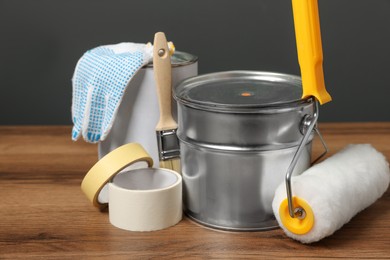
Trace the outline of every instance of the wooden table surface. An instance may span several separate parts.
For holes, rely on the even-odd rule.
[[[91,205],[80,189],[80,183],[85,174],[97,159],[97,146],[88,144],[83,141],[74,142],[70,140],[70,126],[32,127],[21,126],[17,127],[0,126],[0,258],[23,258],[32,257],[48,259],[113,258],[129,259],[214,258],[226,259],[231,258],[303,259],[310,258],[383,259],[390,259],[390,194],[389,189],[383,197],[367,209],[360,213],[333,235],[311,245],[305,245],[286,237],[281,229],[262,232],[222,232],[204,228],[185,218],[176,226],[160,231],[139,233],[120,230],[109,223],[107,212],[100,212]],[[350,143],[371,143],[390,160],[390,122],[384,123],[320,123],[320,128],[330,149],[329,156]],[[319,154],[321,150],[318,142],[314,142],[314,154]]]

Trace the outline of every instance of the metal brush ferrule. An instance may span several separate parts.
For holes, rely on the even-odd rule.
[[[176,158],[180,156],[180,150],[179,143],[176,132],[177,132],[177,129],[174,129],[170,130],[156,131],[157,135],[157,141],[158,145],[159,157],[160,161],[168,160],[174,158]]]

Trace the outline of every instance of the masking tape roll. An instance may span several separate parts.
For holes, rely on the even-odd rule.
[[[182,177],[177,173],[171,170],[163,169],[146,168],[122,172],[113,178],[112,182],[109,185],[109,217],[111,224],[119,228],[131,231],[151,231],[160,230],[177,224],[182,218]]]
[[[106,155],[94,165],[86,175],[83,180],[81,186],[82,190],[95,207],[103,208],[108,204],[99,200],[99,195],[101,191],[110,180],[117,174],[122,170],[130,165],[134,164],[138,162],[146,162],[150,168],[153,164],[153,161],[146,151],[145,151],[141,145],[134,143],[130,143],[119,147]]]

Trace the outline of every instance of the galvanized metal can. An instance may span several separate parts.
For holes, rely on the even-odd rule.
[[[155,129],[159,118],[159,110],[156,92],[156,86],[153,69],[153,64],[151,63],[141,69],[130,82],[125,92],[112,128],[107,138],[98,144],[98,154],[100,158],[120,146],[124,144],[133,142],[140,143],[151,156],[154,161],[154,166],[158,167],[159,163],[158,148]],[[192,54],[176,51],[171,59],[172,67],[172,85],[174,86],[179,82],[187,78],[198,75],[198,58]],[[172,108],[174,118],[177,118],[176,102],[173,101]]]
[[[178,104],[178,137],[180,142],[185,212],[188,216],[201,223],[211,227],[229,230],[261,230],[275,228],[277,224],[274,218],[271,205],[276,187],[283,182],[286,172],[303,137],[304,118],[314,114],[314,99],[302,99],[301,79],[296,76],[276,73],[248,71],[231,71],[208,74],[188,79],[179,84],[175,90],[174,96]],[[293,173],[299,174],[309,167],[311,158],[311,142],[313,138],[312,133]]]

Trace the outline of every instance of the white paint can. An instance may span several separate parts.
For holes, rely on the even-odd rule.
[[[156,91],[156,85],[154,77],[153,64],[149,64],[141,69],[133,78],[128,85],[119,108],[112,128],[106,139],[98,144],[98,151],[99,159],[111,151],[124,144],[129,143],[140,143],[150,155],[154,161],[154,166],[158,168],[159,162],[158,149],[155,128],[159,118],[159,110]],[[183,80],[198,74],[198,57],[187,53],[177,51],[171,58],[172,66],[172,83],[173,87]],[[172,108],[175,120],[177,117],[177,106],[173,99],[172,104]]]

